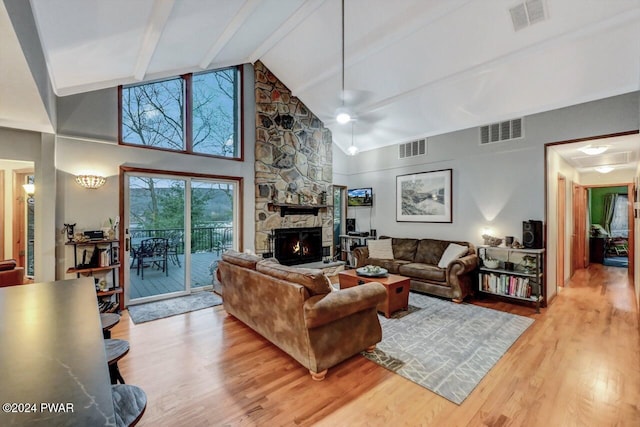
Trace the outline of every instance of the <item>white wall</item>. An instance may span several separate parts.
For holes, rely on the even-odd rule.
[[[428,138],[427,156],[402,160],[398,159],[396,146],[367,151],[348,159],[348,187],[374,187],[374,206],[371,210],[371,225],[381,234],[402,237],[426,237],[469,241],[475,244],[482,243],[481,235],[483,227],[490,227],[496,236],[512,235],[522,242],[522,221],[530,219],[547,220],[547,228],[556,229],[555,211],[545,210],[545,170],[544,145],[549,143],[639,129],[639,97],[637,92],[530,116],[524,119],[524,139],[480,146],[478,129],[474,128]],[[438,170],[453,168],[453,224],[397,222],[395,213],[396,199],[395,183],[397,175]],[[366,226],[357,227],[365,231],[369,225],[368,212],[350,210],[348,217],[353,215]],[[547,277],[555,278],[555,259],[549,257]],[[546,247],[556,249],[556,236],[548,233]],[[555,294],[555,280],[551,280],[547,292],[549,298]]]

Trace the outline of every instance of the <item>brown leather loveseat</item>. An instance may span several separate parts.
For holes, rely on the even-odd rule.
[[[451,299],[459,303],[467,296],[473,293],[473,273],[478,265],[478,259],[474,245],[468,242],[438,240],[434,239],[392,238],[384,236],[379,239],[390,239],[393,253],[392,259],[370,258],[368,247],[359,247],[354,249],[353,254],[357,261],[356,267],[361,267],[367,265],[376,265],[387,269],[390,273],[402,275],[410,278],[410,289]],[[459,256],[447,263],[442,267],[437,267],[450,243],[468,248]]]
[[[274,260],[264,260],[259,257],[230,250],[224,253],[218,264],[217,277],[221,284],[223,302],[225,310],[284,351],[308,369],[315,380],[323,380],[327,369],[364,350],[372,351],[376,344],[381,341],[382,334],[376,308],[385,298],[385,290],[382,284],[373,283],[334,292],[321,270],[297,268],[281,265]]]

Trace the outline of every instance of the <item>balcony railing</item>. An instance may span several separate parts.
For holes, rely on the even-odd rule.
[[[212,225],[203,227],[195,227],[191,229],[191,253],[206,252],[211,252],[215,251],[219,253],[233,246],[233,227],[228,225]],[[132,242],[139,241],[146,238],[156,237],[167,238],[170,246],[175,248],[178,254],[184,254],[184,229],[178,228],[171,228],[167,229],[130,229],[130,235]]]

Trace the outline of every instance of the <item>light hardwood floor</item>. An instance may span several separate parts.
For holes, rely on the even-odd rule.
[[[330,370],[324,382],[312,381],[307,370],[218,307],[133,326],[125,312],[122,321],[112,330],[114,338],[129,339],[131,350],[118,364],[127,383],[141,386],[148,395],[148,407],[139,425],[146,426],[259,426],[300,425],[340,426],[415,426],[640,426],[640,333],[633,291],[623,269],[593,265],[588,269],[580,271],[549,307],[536,314],[532,308],[488,300],[473,303],[531,317],[536,320],[460,406],[382,368],[358,355]]]

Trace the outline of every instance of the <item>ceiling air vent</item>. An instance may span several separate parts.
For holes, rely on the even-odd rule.
[[[509,9],[515,32],[537,23],[546,20],[546,14],[543,0],[528,0]]]
[[[523,137],[522,126],[523,118],[520,118],[480,127],[480,145],[511,140],[521,138]]]
[[[418,156],[426,154],[426,139],[420,139],[405,143],[398,144],[399,152],[399,158],[401,159]]]

